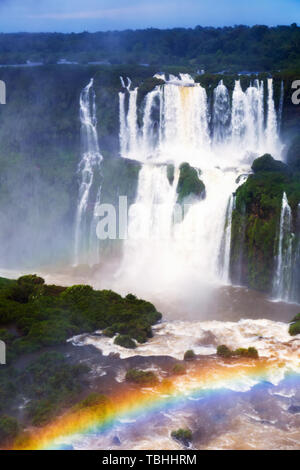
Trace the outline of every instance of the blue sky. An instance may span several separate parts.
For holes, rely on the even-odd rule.
[[[167,28],[172,27],[193,27],[197,25],[208,26],[218,26],[240,24],[263,24],[270,25],[300,23],[300,0],[167,0],[0,0],[0,32],[11,32],[26,31],[33,32],[44,31],[73,32],[87,31],[135,29],[149,27]]]

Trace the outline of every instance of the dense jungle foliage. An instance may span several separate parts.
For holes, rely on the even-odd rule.
[[[264,25],[258,25],[251,27],[243,25],[219,28],[197,26],[193,28],[155,29],[100,32],[94,33],[83,32],[78,34],[47,33],[35,34],[30,33],[12,34],[1,34],[0,39],[0,64],[13,64],[24,63],[28,60],[49,63],[55,63],[59,60],[65,59],[81,63],[96,62],[108,62],[112,64],[140,64],[160,66],[176,64],[197,67],[210,71],[221,71],[225,70],[233,72],[244,70],[256,71],[275,70],[290,67],[300,67],[300,29],[295,23],[289,26],[268,27]]]
[[[71,335],[103,329],[110,336],[120,333],[136,346],[136,341],[145,343],[152,334],[151,326],[161,319],[161,315],[151,303],[141,300],[130,294],[124,298],[111,291],[97,291],[86,285],[79,285],[67,288],[53,285],[46,285],[43,279],[35,275],[26,275],[16,281],[0,278],[0,340],[6,343],[7,365],[0,367],[0,444],[15,437],[19,431],[18,420],[36,425],[44,425],[64,408],[78,402],[81,393],[87,390],[86,377],[88,367],[80,363],[74,364],[67,360],[66,356],[57,350]],[[24,397],[27,397],[23,407],[25,415],[21,414],[19,405],[23,403]],[[121,345],[127,347],[126,343]]]
[[[8,361],[12,361],[21,354],[39,350],[44,347],[63,344],[68,337],[85,332],[90,332],[100,329],[105,330],[107,334],[113,336],[118,333],[125,334],[139,342],[146,342],[148,338],[152,336],[151,326],[161,319],[161,315],[150,302],[138,299],[131,293],[124,298],[111,291],[97,291],[87,285],[79,285],[66,288],[53,285],[46,285],[43,279],[34,275],[21,276],[17,281],[0,280],[0,327],[0,339],[4,340],[10,346],[8,352]]]

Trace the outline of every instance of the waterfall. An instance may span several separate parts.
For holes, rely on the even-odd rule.
[[[154,109],[159,109],[160,97],[161,92],[159,87],[156,87],[155,89],[147,94],[144,112],[142,133],[143,143],[142,147],[146,158],[151,157],[151,155],[154,150],[156,142],[159,137],[155,135],[155,125],[156,123],[152,115]]]
[[[128,142],[129,140],[129,148],[131,154],[135,154],[138,149],[138,135],[137,112],[137,87],[133,90],[129,91],[129,106],[127,118],[127,124],[129,137]]]
[[[282,79],[281,83],[280,92],[280,97],[278,113],[278,132],[279,134],[281,130],[282,118],[283,109],[284,99],[284,83]]]
[[[143,105],[143,116],[141,128],[139,128],[137,114],[137,97],[138,89],[130,90],[131,82],[126,87],[123,79],[124,93],[119,93],[120,107],[120,139],[121,155],[145,161],[149,158],[157,160],[158,155],[162,161],[175,160],[179,163],[183,161],[182,154],[188,154],[188,161],[196,165],[201,165],[201,154],[207,160],[209,154],[213,164],[218,162],[219,158],[217,154],[221,151],[230,160],[228,164],[240,164],[245,158],[245,153],[260,155],[264,153],[270,153],[279,159],[281,150],[278,139],[277,128],[277,119],[273,96],[273,80],[268,78],[267,87],[268,91],[266,113],[264,109],[264,85],[263,81],[256,80],[243,92],[240,81],[236,79],[231,102],[228,90],[221,79],[213,94],[213,104],[212,115],[210,115],[206,91],[200,84],[194,82],[188,74],[181,74],[179,78],[171,75],[167,81],[165,76],[158,76],[165,80],[166,84],[157,87],[146,95]],[[210,136],[210,126],[212,122],[212,140]],[[231,160],[238,156],[238,161]],[[128,99],[127,111],[125,104]],[[265,125],[265,113],[267,117]]]
[[[214,143],[223,143],[227,141],[230,135],[231,127],[230,129],[231,119],[231,111],[229,93],[222,79],[214,91],[213,114],[213,131]]]
[[[244,93],[239,80],[236,80],[234,88],[232,102],[232,139],[234,144],[238,145],[242,144],[246,150],[251,151],[256,148],[260,153],[263,149],[264,108],[263,105],[264,96],[263,91],[263,82],[255,81],[255,86],[249,86]]]
[[[124,77],[120,77],[121,82],[124,92],[119,92],[119,110],[120,130],[119,134],[120,140],[120,155],[127,158],[128,154],[136,152],[138,148],[138,135],[137,112],[137,93],[138,89],[131,90],[131,80],[127,77],[127,87],[123,78]],[[126,95],[130,96],[129,97],[128,111],[126,115],[125,106]]]
[[[128,137],[126,120],[125,103],[125,93],[120,91],[119,96],[119,110],[120,130],[119,134],[120,144],[120,155],[126,155],[128,144],[127,137]]]
[[[121,155],[140,161],[142,165],[139,175],[136,203],[129,208],[128,238],[124,240],[122,261],[115,279],[116,284],[126,292],[134,285],[137,294],[146,297],[160,296],[169,291],[178,294],[183,287],[189,291],[194,286],[229,283],[232,214],[234,209],[236,188],[244,181],[240,176],[249,174],[253,159],[265,153],[271,153],[277,144],[277,131],[272,124],[274,119],[273,82],[268,80],[268,100],[265,108],[264,82],[257,80],[243,91],[239,79],[235,83],[232,98],[222,80],[213,92],[212,110],[210,111],[206,90],[189,75],[183,74],[178,77],[172,76],[158,76],[166,82],[157,86],[146,95],[139,110],[137,104],[138,89],[131,89],[130,81],[120,96],[120,139]],[[205,186],[205,197],[201,199],[191,198],[178,208],[177,199],[177,183],[181,166],[184,161],[196,168]],[[174,166],[174,180],[170,182],[168,175],[169,164]],[[187,210],[177,218],[186,202],[190,203]]]
[[[220,252],[220,277],[225,284],[230,283],[230,260],[231,244],[232,222],[232,217],[233,211],[235,207],[235,196],[233,193],[230,197],[227,208],[225,222],[223,238],[221,247]]]
[[[88,255],[92,230],[91,229],[91,223],[93,226],[94,214],[94,206],[99,203],[100,195],[100,191],[97,192],[96,203],[90,202],[90,194],[95,178],[96,171],[99,171],[102,158],[99,148],[97,130],[96,107],[96,97],[93,85],[93,78],[89,83],[82,91],[80,97],[81,144],[82,150],[82,156],[79,164],[78,171],[80,182],[75,224],[74,264],[75,266],[81,263],[88,262]]]
[[[241,85],[239,79],[235,83],[232,100],[232,136],[236,145],[240,144],[245,134],[246,128],[246,95],[242,90]]]
[[[267,119],[266,130],[265,132],[267,145],[270,150],[269,154],[270,152],[274,156],[276,156],[278,152],[278,145],[277,122],[277,118],[274,101],[273,96],[273,80],[269,78],[267,81],[268,90],[267,111]]]
[[[283,300],[287,301],[290,300],[290,294],[292,283],[292,255],[294,234],[292,232],[292,212],[287,199],[286,193],[283,193],[282,204],[279,227],[278,248],[278,253],[276,259],[276,268],[274,280],[273,291],[274,297],[279,300]]]

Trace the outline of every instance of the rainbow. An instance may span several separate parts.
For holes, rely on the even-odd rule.
[[[189,401],[212,397],[219,393],[228,393],[236,391],[248,391],[255,385],[268,381],[275,380],[277,384],[284,379],[300,382],[300,369],[293,370],[285,363],[274,358],[267,359],[263,358],[257,360],[251,359],[235,359],[222,360],[214,358],[209,360],[201,359],[192,363],[185,375],[171,377],[163,380],[156,386],[149,388],[143,388],[132,386],[126,384],[116,385],[116,391],[110,397],[99,404],[85,408],[75,407],[67,412],[45,427],[38,429],[30,429],[13,444],[9,449],[18,450],[43,450],[68,448],[66,444],[85,436],[105,433],[112,430],[116,424],[120,425],[120,420],[124,422],[124,427],[130,421],[137,419],[149,420],[158,412],[170,410],[183,405]]]

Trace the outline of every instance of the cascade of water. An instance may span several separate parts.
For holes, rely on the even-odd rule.
[[[289,301],[290,297],[292,274],[292,254],[294,234],[292,232],[292,212],[287,199],[286,193],[283,194],[283,195],[279,229],[278,246],[278,253],[276,259],[276,268],[273,287],[273,293],[276,299]]]
[[[99,147],[97,131],[96,106],[96,98],[93,86],[93,78],[83,90],[80,96],[80,110],[81,132],[82,157],[79,166],[78,171],[80,179],[79,194],[76,214],[75,227],[74,262],[74,266],[82,262],[86,261],[89,245],[88,241],[90,237],[89,228],[89,224],[94,217],[89,217],[89,197],[94,180],[95,172],[99,169],[102,158]]]
[[[246,150],[251,151],[255,149],[260,152],[263,145],[263,124],[264,120],[263,93],[263,83],[256,80],[255,82],[255,86],[249,86],[245,92],[243,92],[239,79],[235,84],[232,101],[232,140],[234,145],[238,145],[242,144]]]
[[[270,153],[279,158],[281,150],[276,129],[276,116],[273,95],[273,83],[271,78],[268,82],[267,123],[264,127],[264,85],[262,81],[257,80],[243,92],[239,79],[235,84],[231,103],[227,88],[221,80],[214,92],[212,118],[210,116],[207,99],[206,91],[200,84],[194,83],[192,78],[186,74],[179,77],[170,76],[165,85],[157,87],[145,96],[142,128],[139,130],[137,115],[137,89],[130,90],[130,81],[126,89],[129,103],[127,113],[125,109],[126,95],[120,92],[120,144],[122,156],[129,155],[142,161],[160,155],[165,162],[167,158],[177,160],[180,148],[182,154],[188,153],[190,163],[200,164],[199,157],[200,153],[209,154],[218,152],[214,147],[220,147],[229,146],[232,164],[232,156],[236,155],[240,162],[244,155]],[[209,126],[212,119],[212,145],[211,147]]]
[[[263,104],[263,82],[255,81],[255,86],[251,86],[247,88],[246,93],[246,107],[247,105],[246,114],[246,143],[249,149],[254,149],[256,144],[259,151],[262,146],[263,136],[263,123],[264,119]]]
[[[133,90],[129,91],[129,106],[127,118],[127,123],[129,138],[129,149],[132,154],[136,153],[138,148],[138,135],[137,112],[137,87]]]
[[[226,215],[224,231],[221,247],[220,254],[220,277],[225,284],[230,283],[230,261],[231,243],[232,221],[232,217],[233,211],[235,207],[235,196],[236,195],[232,194],[229,200]]]
[[[269,142],[265,137],[267,132],[264,123],[264,84],[257,80],[243,92],[240,81],[236,81],[231,102],[228,90],[221,80],[214,93],[212,117],[210,117],[206,90],[186,75],[178,77],[170,75],[167,81],[164,75],[165,84],[158,86],[147,95],[143,104],[143,122],[140,130],[138,124],[136,98],[137,90],[128,90],[129,104],[127,114],[120,95],[120,123],[123,127],[120,134],[127,143],[127,154],[143,163],[139,176],[137,200],[144,208],[144,217],[132,210],[130,218],[131,232],[139,233],[141,227],[150,227],[150,241],[142,243],[131,234],[124,244],[124,256],[118,279],[122,285],[132,283],[137,286],[146,268],[149,275],[153,271],[153,283],[158,282],[170,285],[189,271],[193,279],[200,279],[201,275],[214,281],[229,282],[229,275],[232,213],[234,206],[234,194],[241,181],[237,176],[248,173],[254,157],[272,150],[277,135],[270,127],[273,98],[271,93],[272,82],[268,83],[268,104]],[[206,187],[205,198],[194,202],[181,222],[172,224],[173,210],[176,200],[176,178],[172,185],[168,181],[167,164],[173,164],[177,175],[182,161],[202,170],[200,176]],[[154,234],[162,228],[162,224],[170,228],[166,240],[153,240]],[[168,208],[162,217],[157,208],[157,201]],[[209,129],[212,118],[212,143]],[[190,266],[185,265],[191,259]],[[125,139],[123,131],[127,134]]]
[[[205,89],[197,84],[193,87],[189,86],[181,86],[173,84],[173,79],[170,84],[163,87],[163,91],[161,95],[161,105],[160,114],[161,118],[160,127],[160,136],[161,152],[166,155],[172,156],[173,159],[178,161],[178,156],[182,162],[182,158],[179,154],[181,149],[182,154],[189,150],[191,158],[197,148],[199,150],[210,146],[209,129],[209,120],[207,98]]]
[[[153,109],[158,108],[160,101],[160,96],[161,94],[159,86],[155,88],[155,89],[147,94],[144,112],[143,121],[142,137],[143,139],[143,151],[146,157],[151,156],[152,153],[155,147],[156,142],[155,135],[155,125],[156,123],[152,116]]]
[[[213,112],[213,135],[214,143],[218,144],[223,143],[228,141],[231,131],[230,125],[231,123],[231,113],[230,98],[229,93],[227,89],[222,80],[218,84],[214,91]]]
[[[273,81],[270,77],[267,81],[268,89],[267,112],[267,119],[265,135],[266,135],[266,143],[270,153],[275,157],[278,153],[278,145],[277,122],[277,118],[274,101],[273,96]]]
[[[279,134],[281,130],[282,118],[283,109],[284,99],[284,83],[282,79],[281,83],[280,92],[280,97],[278,113],[278,132]]]
[[[120,155],[126,155],[128,147],[128,140],[127,123],[125,107],[125,96],[126,98],[125,92],[119,92],[119,111],[120,129],[119,133],[120,145]],[[125,88],[125,87],[123,79],[122,78],[123,88]]]
[[[245,134],[246,128],[246,95],[242,90],[241,85],[239,79],[235,83],[232,100],[232,138],[235,144],[238,145],[240,144]]]
[[[119,113],[120,129],[119,133],[120,143],[120,152],[121,156],[126,157],[130,154],[136,152],[138,147],[138,141],[139,133],[137,121],[137,93],[138,89],[131,90],[131,81],[127,76],[127,87],[125,84],[124,78],[120,76],[121,84],[125,91],[119,93]],[[126,97],[126,93],[129,97],[128,111],[126,115],[125,107]]]

